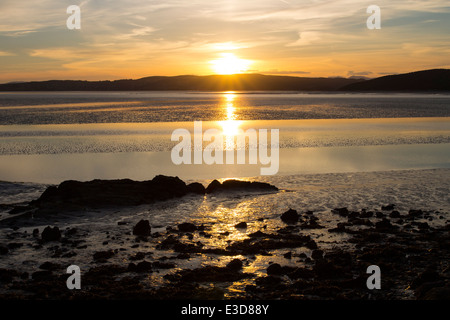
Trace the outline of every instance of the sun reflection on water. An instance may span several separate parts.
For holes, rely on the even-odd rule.
[[[222,132],[224,136],[224,140],[225,144],[224,146],[225,150],[235,150],[235,141],[234,143],[235,138],[239,133],[239,128],[243,121],[237,120],[237,115],[236,111],[237,107],[235,104],[235,100],[237,95],[232,91],[226,92],[223,95],[224,106],[226,118],[222,121],[217,121],[222,128]]]

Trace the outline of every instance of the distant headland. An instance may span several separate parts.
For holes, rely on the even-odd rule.
[[[450,69],[433,69],[402,74],[385,76],[368,80],[349,78],[323,78],[301,77],[254,74],[219,75],[201,76],[190,75],[172,76],[153,76],[137,79],[126,79],[110,81],[56,80],[25,82],[15,82],[0,84],[0,91],[158,91],[179,90],[208,91],[326,91],[377,92],[387,91],[392,92],[435,92],[450,91]]]

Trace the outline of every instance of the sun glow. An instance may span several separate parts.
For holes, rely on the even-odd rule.
[[[237,57],[232,53],[222,53],[221,58],[214,60],[210,62],[212,64],[212,68],[216,74],[222,74],[226,75],[242,73],[247,71],[249,66],[250,66],[251,62],[250,60],[241,59]]]
[[[225,138],[225,150],[233,150],[235,147],[234,139],[239,133],[239,128],[242,122],[243,121],[236,120],[237,116],[236,115],[236,108],[234,104],[234,100],[237,96],[232,92],[226,92],[223,97],[224,99],[224,106],[226,114],[226,120],[222,121],[219,121],[219,123],[222,127],[222,131]]]

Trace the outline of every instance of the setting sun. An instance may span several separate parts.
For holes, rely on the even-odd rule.
[[[249,65],[252,64],[250,60],[241,59],[237,57],[232,53],[222,53],[221,58],[211,61],[212,68],[216,74],[235,74],[242,73],[248,70]]]

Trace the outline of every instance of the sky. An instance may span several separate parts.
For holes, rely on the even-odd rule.
[[[0,0],[0,82],[60,79],[102,80],[133,79],[149,76],[200,75],[239,72],[310,77],[373,77],[436,68],[450,68],[450,2],[446,0],[369,0],[177,0],[42,0],[38,1]],[[70,5],[78,5],[81,11],[81,30],[69,30],[65,24],[70,15],[66,11]],[[381,29],[368,30],[366,22],[371,14],[366,12],[368,6],[374,4],[381,8]]]

